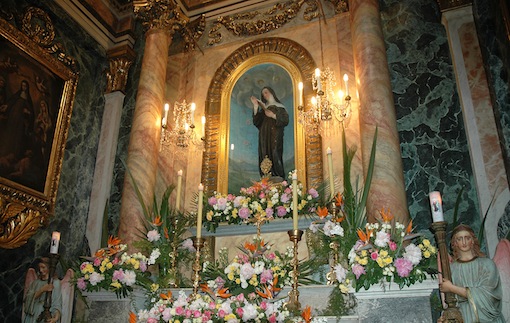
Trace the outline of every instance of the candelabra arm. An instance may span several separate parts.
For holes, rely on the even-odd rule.
[[[298,244],[301,239],[303,234],[302,230],[297,229],[295,230],[289,230],[288,232],[289,238],[293,243],[294,252],[293,257],[293,277],[292,290],[288,292],[289,300],[285,305],[287,309],[291,312],[296,312],[300,311],[301,305],[299,301],[298,281],[299,277],[299,271],[298,264],[299,266],[298,253]]]
[[[449,263],[449,255],[446,244],[446,234],[447,222],[445,221],[432,222],[432,228],[434,232],[440,258],[441,270],[441,275],[442,277],[451,281],[451,271]],[[448,308],[444,309],[443,316],[447,322],[456,323],[464,323],[462,316],[458,307],[455,295],[453,293],[447,292],[445,295],[445,301]]]
[[[204,245],[205,240],[204,238],[200,238],[194,237],[193,240],[193,244],[196,250],[195,258],[194,262],[192,266],[193,272],[193,293],[191,296],[192,299],[195,299],[198,295],[198,291],[201,279],[201,272],[202,268],[201,259],[201,252]]]

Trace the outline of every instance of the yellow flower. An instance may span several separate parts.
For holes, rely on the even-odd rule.
[[[241,282],[240,278],[238,278],[235,280],[236,284],[240,284]]]
[[[367,255],[367,250],[362,250],[361,252],[361,256],[366,257]]]
[[[235,208],[232,210],[232,216],[233,218],[237,218],[238,216],[238,210],[239,209]]]
[[[234,281],[234,274],[232,271],[228,273],[227,278],[232,281],[233,279]]]
[[[232,320],[236,319],[236,318],[235,314],[231,313],[229,314],[224,317],[224,321]]]
[[[110,262],[106,264],[106,268],[108,269],[111,269],[113,266],[114,265]]]
[[[208,221],[212,221],[213,215],[213,211],[211,210],[206,213],[206,218]]]
[[[391,264],[393,260],[392,257],[386,257],[385,259],[384,257],[384,262],[387,264]]]
[[[368,258],[366,257],[359,259],[358,263],[361,265],[367,265],[368,263]]]
[[[122,285],[118,282],[120,281],[115,281],[111,283],[110,286],[115,287],[113,288],[118,289],[122,287]]]
[[[431,245],[429,248],[428,248],[431,253],[434,254],[436,253],[436,248],[435,247]]]
[[[349,288],[343,284],[339,284],[339,288],[341,292],[341,293],[346,294],[349,292]]]
[[[151,284],[150,288],[151,292],[154,292],[158,290],[159,289],[159,285],[154,283],[152,284]]]
[[[384,262],[382,257],[378,257],[376,261],[381,268],[385,266]]]
[[[94,272],[94,268],[92,264],[89,263],[84,266],[84,267],[81,271],[83,274],[92,273]]]
[[[429,258],[431,255],[429,251],[425,251],[424,250],[423,255],[425,258]]]
[[[425,247],[426,245],[426,247],[430,246],[430,241],[428,239],[424,239],[422,242]]]
[[[379,257],[383,257],[383,258],[388,256],[388,252],[385,250],[381,250],[379,255],[381,256]]]
[[[99,269],[101,273],[105,273],[103,272],[106,271],[106,267],[102,265],[101,265]]]

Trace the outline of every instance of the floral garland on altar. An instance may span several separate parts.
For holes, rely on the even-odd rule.
[[[294,208],[292,199],[293,193],[292,181],[283,181],[279,183],[273,183],[267,178],[262,178],[262,180],[247,188],[241,188],[239,195],[214,193],[208,199],[204,209],[205,216],[204,225],[208,231],[215,232],[220,223],[235,224],[254,224],[259,226],[262,224],[278,218],[284,219],[292,217]],[[298,210],[298,214],[309,214],[314,213],[319,203],[319,194],[316,189],[312,188],[305,192],[302,183],[298,182],[297,187],[297,193],[298,199],[296,203]],[[289,173],[289,180],[293,174]]]

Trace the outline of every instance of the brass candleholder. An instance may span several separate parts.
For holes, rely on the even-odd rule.
[[[287,309],[291,312],[295,312],[300,311],[301,305],[299,301],[298,280],[299,276],[298,261],[298,244],[302,237],[304,231],[297,229],[288,231],[289,238],[293,243],[294,250],[293,261],[293,279],[292,290],[288,292],[289,300],[285,305]]]
[[[204,245],[205,239],[203,238],[193,237],[192,241],[195,248],[196,249],[195,260],[192,266],[193,272],[193,292],[191,296],[192,299],[195,299],[197,296],[201,278],[200,273],[201,273],[202,265],[200,259],[201,255],[201,251]]]
[[[446,241],[446,234],[447,222],[445,221],[432,222],[432,228],[435,234],[435,238],[438,246],[441,263],[441,273],[443,277],[451,281],[451,271],[449,263],[449,255],[447,250]],[[445,293],[445,301],[448,307],[443,311],[443,316],[447,322],[456,323],[462,323],[464,322],[460,311],[457,305],[456,299],[453,293],[447,292],[449,293]]]
[[[47,291],[45,297],[45,301],[43,307],[44,309],[39,316],[37,320],[37,322],[46,322],[52,319],[52,315],[50,310],[52,305],[52,291]],[[59,258],[59,254],[50,254],[49,259],[50,265],[49,270],[49,274],[47,282],[48,284],[52,284],[53,282],[53,278],[55,274],[56,266],[58,262]]]

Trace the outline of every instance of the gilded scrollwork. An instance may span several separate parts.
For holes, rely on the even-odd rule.
[[[178,30],[180,30],[188,24],[189,19],[182,11],[182,10],[176,2],[172,0],[135,0],[133,3],[134,13],[137,19],[139,19],[146,31],[157,29],[168,31],[172,35]]]
[[[0,197],[0,248],[13,249],[24,245],[28,240],[40,227],[44,225],[45,218],[41,212],[39,211],[15,202],[9,202],[5,199]]]
[[[192,51],[197,48],[198,41],[203,34],[206,27],[205,15],[201,15],[200,17],[194,20],[189,23],[180,31],[184,40],[185,44],[185,51]]]

